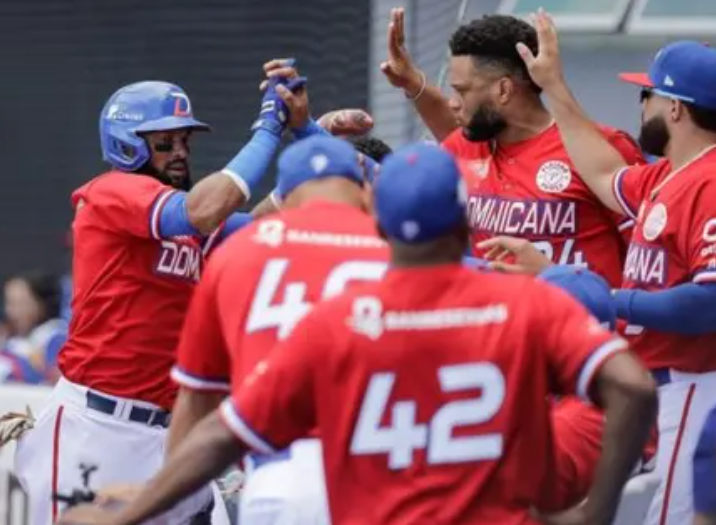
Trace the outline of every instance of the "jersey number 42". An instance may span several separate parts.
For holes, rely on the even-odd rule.
[[[416,423],[417,403],[411,400],[396,401],[390,405],[390,399],[397,374],[390,372],[376,373],[371,377],[363,399],[351,443],[351,453],[355,455],[388,454],[388,468],[395,470],[407,468],[413,463],[413,451],[426,450],[427,464],[446,464],[499,459],[503,452],[503,436],[499,433],[490,433],[472,436],[456,436],[455,432],[460,426],[486,423],[498,413],[505,400],[505,381],[503,373],[496,365],[486,362],[476,362],[439,367],[437,374],[441,392],[449,393],[481,389],[481,396],[473,399],[456,400],[443,405],[434,413],[427,424]],[[390,425],[381,426],[384,416],[390,409]]]

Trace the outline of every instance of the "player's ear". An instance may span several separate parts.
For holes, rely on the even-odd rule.
[[[497,96],[497,101],[502,105],[506,104],[510,101],[514,94],[515,88],[515,84],[512,78],[506,76],[502,78],[496,82]]]
[[[671,100],[670,111],[670,116],[672,121],[676,122],[683,118],[688,111],[686,105],[682,101],[673,99]]]

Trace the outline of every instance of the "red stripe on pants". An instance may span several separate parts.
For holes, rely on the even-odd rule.
[[[59,456],[59,443],[62,418],[64,407],[60,406],[57,412],[54,429],[53,438],[53,451],[52,474],[52,495],[57,494],[58,492]],[[57,520],[58,508],[58,503],[53,497],[52,506],[52,521],[54,524]]]
[[[683,435],[685,431],[687,421],[696,385],[692,384],[689,388],[684,405],[682,416],[678,429],[677,435],[667,475],[664,498],[659,525],[665,525],[667,517],[669,502],[673,481],[674,472]]]

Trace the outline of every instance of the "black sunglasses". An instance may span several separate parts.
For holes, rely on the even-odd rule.
[[[640,102],[642,103],[647,100],[653,95],[653,91],[652,90],[647,88],[643,88],[640,92]]]

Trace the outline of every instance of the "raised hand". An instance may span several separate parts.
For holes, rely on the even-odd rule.
[[[288,111],[288,127],[295,129],[304,127],[310,118],[310,110],[308,92],[306,85],[307,79],[300,76],[296,68],[296,59],[290,58],[286,59],[274,59],[264,64],[263,68],[267,78],[261,84],[260,89],[265,91],[273,79],[276,83],[276,93],[285,104]]]
[[[387,60],[381,63],[380,67],[390,84],[404,90],[408,96],[414,96],[420,91],[423,80],[423,73],[416,67],[405,46],[405,32],[404,28],[405,12],[404,8],[393,8],[391,12],[391,18],[389,23],[387,36],[388,44],[388,55]]]
[[[544,10],[540,9],[532,18],[538,37],[538,52],[536,56],[524,43],[517,43],[517,50],[526,65],[532,80],[539,86],[546,90],[558,83],[563,81],[562,67],[556,27],[552,19]]]

